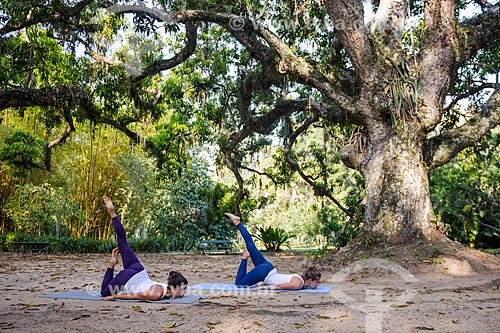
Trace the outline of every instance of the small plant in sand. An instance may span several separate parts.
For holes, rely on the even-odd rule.
[[[255,238],[261,241],[265,246],[267,251],[281,251],[280,247],[287,244],[291,238],[295,237],[296,235],[290,234],[283,229],[278,227],[274,228],[270,226],[266,228],[262,227],[257,227],[258,235],[255,235]]]

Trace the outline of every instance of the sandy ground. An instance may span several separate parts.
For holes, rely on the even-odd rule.
[[[203,293],[209,297],[191,304],[160,304],[50,299],[38,296],[58,291],[88,288],[95,284],[99,284],[109,256],[95,254],[85,255],[56,255],[0,253],[0,331],[5,332],[278,332],[421,332],[425,331],[446,332],[500,332],[500,264],[491,272],[474,273],[465,262],[445,259],[422,266],[407,269],[386,260],[365,260],[353,263],[341,269],[333,267],[322,267],[324,284],[333,285],[332,291],[328,294],[290,293]],[[170,269],[179,269],[192,284],[203,282],[217,282],[232,283],[239,261],[239,255],[191,254],[139,254],[140,258],[153,278],[160,281]],[[267,256],[282,273],[300,272],[307,263],[306,255],[281,253]]]

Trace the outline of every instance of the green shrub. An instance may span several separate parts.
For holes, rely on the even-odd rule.
[[[12,220],[13,232],[24,234],[30,234],[35,236],[48,235],[54,235],[69,236],[73,230],[80,230],[84,224],[84,216],[77,203],[71,200],[64,190],[46,183],[37,186],[35,185],[27,184],[18,187],[14,193],[9,197],[4,207],[4,211],[8,217]]]
[[[317,223],[310,230],[310,234],[320,234],[326,237],[327,245],[332,245],[336,247],[342,247],[348,244],[348,242],[357,236],[359,232],[359,226],[351,224],[345,225],[346,216],[340,213],[336,207],[321,207],[317,213]]]
[[[134,238],[129,241],[131,246],[134,251],[139,252],[149,252],[153,253],[166,252],[168,248],[167,240],[163,238],[148,237],[144,239],[138,239]]]
[[[498,184],[500,183],[500,136],[493,134],[483,138],[481,143],[460,153],[454,159],[444,166],[435,169],[430,173],[431,197],[436,215],[437,221],[441,227],[451,239],[473,247],[484,248],[498,248],[500,244],[500,233],[496,230],[500,228],[500,193]],[[475,148],[480,148],[478,152]]]
[[[267,251],[281,251],[280,246],[288,244],[290,239],[296,236],[288,233],[283,229],[278,227],[274,228],[270,226],[266,228],[262,227],[257,227],[259,234],[254,237],[261,241],[264,245]]]
[[[148,208],[146,219],[146,234],[150,237],[164,239],[166,243],[163,250],[170,251],[188,251],[194,249],[201,239],[224,239],[231,238],[234,231],[229,223],[223,221],[223,212],[229,210],[228,205],[230,199],[226,194],[227,190],[224,186],[214,183],[208,176],[207,166],[193,164],[189,170],[185,170],[182,176],[178,179],[166,179],[161,182],[160,188],[156,190],[156,195]]]
[[[44,148],[45,144],[43,140],[27,132],[20,130],[14,130],[10,136],[5,139],[3,144],[0,145],[0,160],[12,165],[20,167],[31,168],[34,164],[44,156]]]

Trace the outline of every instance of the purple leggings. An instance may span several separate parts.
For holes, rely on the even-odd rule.
[[[127,242],[125,230],[119,218],[116,216],[112,218],[113,225],[117,236],[118,245],[123,263],[124,269],[114,277],[114,269],[108,267],[105,273],[101,286],[101,294],[103,297],[115,294],[122,290],[127,281],[133,276],[144,269],[144,268]]]
[[[239,223],[237,227],[239,230],[245,242],[247,249],[250,253],[251,259],[255,267],[254,269],[247,273],[247,260],[242,258],[235,280],[235,284],[239,286],[250,286],[254,285],[259,282],[263,281],[269,273],[275,267],[268,261],[267,261],[256,247],[249,232],[243,224]]]

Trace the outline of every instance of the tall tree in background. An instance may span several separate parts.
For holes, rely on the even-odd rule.
[[[340,151],[343,164],[363,174],[366,192],[363,225],[365,235],[398,244],[418,237],[433,238],[435,217],[430,198],[428,171],[446,163],[461,151],[477,142],[500,123],[500,92],[498,83],[488,81],[488,74],[498,74],[499,65],[500,15],[498,2],[470,1],[478,11],[472,17],[461,19],[459,13],[468,2],[449,0],[409,1],[385,0],[371,2],[334,0],[295,2],[175,1],[161,0],[146,7],[140,3],[109,1],[3,1],[0,32],[3,51],[0,98],[0,109],[39,106],[56,110],[68,129],[60,138],[71,132],[73,118],[82,117],[113,126],[146,147],[162,164],[172,151],[178,152],[195,138],[214,141],[212,135],[221,134],[218,140],[225,163],[234,173],[239,185],[239,200],[245,195],[242,170],[251,168],[245,164],[244,154],[269,144],[266,135],[281,135],[283,160],[320,194],[336,200],[331,187],[321,178],[304,168],[295,147],[298,138],[317,126],[339,126],[357,131]],[[135,29],[127,32],[139,38],[141,47],[132,55],[106,52],[96,35],[117,38],[117,33],[127,28],[123,19],[126,13],[133,14]],[[47,76],[42,65],[52,58],[40,57],[31,43],[62,61],[52,69],[61,75]],[[154,131],[141,131],[136,124],[155,124]],[[459,102],[466,99],[472,101],[466,109],[458,108]],[[87,57],[78,56],[77,46],[84,46]]]

